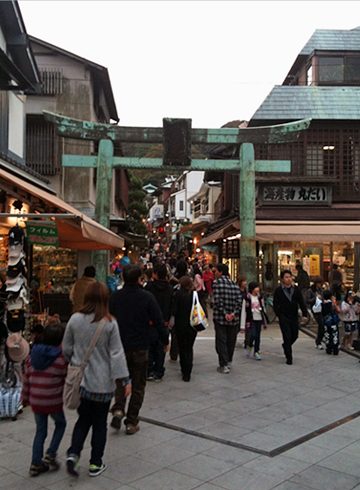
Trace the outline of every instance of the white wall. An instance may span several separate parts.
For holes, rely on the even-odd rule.
[[[9,99],[9,125],[8,146],[9,150],[18,156],[24,159],[24,142],[25,120],[25,101],[26,97],[21,95],[16,95],[11,92],[8,93]]]

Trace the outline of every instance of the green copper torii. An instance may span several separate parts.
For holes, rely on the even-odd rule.
[[[255,190],[255,172],[280,172],[289,173],[291,169],[291,162],[287,160],[255,160],[253,144],[282,144],[296,141],[301,132],[309,127],[311,120],[306,119],[290,123],[265,127],[247,128],[191,129],[191,144],[240,144],[240,153],[239,160],[191,160],[191,164],[186,166],[169,166],[169,170],[178,170],[239,171],[240,199],[240,253],[241,273],[251,281],[256,279],[256,213]],[[100,141],[98,156],[63,155],[63,166],[67,167],[98,168],[96,196],[95,219],[104,226],[109,227],[111,194],[112,169],[118,167],[133,169],[137,168],[164,169],[163,159],[155,159],[123,157],[113,157],[113,142],[163,143],[163,128],[122,127],[83,121],[44,111],[46,120],[54,124],[59,135],[63,137]],[[108,266],[106,251],[94,252],[94,263],[98,271],[97,278],[105,282]]]

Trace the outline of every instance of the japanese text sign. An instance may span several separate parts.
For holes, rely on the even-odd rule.
[[[262,187],[261,200],[264,205],[274,204],[299,205],[297,204],[318,205],[330,205],[331,193],[326,185],[314,185],[294,185],[265,185]]]
[[[50,246],[54,246],[58,247],[59,243],[59,239],[56,221],[43,221],[39,222],[35,221],[26,221],[27,238],[29,243]]]

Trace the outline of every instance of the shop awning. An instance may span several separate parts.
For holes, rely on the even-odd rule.
[[[198,246],[201,247],[208,244],[212,243],[220,239],[226,238],[227,237],[235,231],[239,229],[239,220],[232,220],[234,221],[229,221],[225,224],[218,230],[210,235],[204,238],[198,242]]]
[[[269,221],[256,221],[256,236],[257,240],[266,241],[294,241],[317,242],[360,242],[360,221]]]
[[[0,170],[0,179],[4,179],[24,190],[28,193],[48,203],[50,207],[55,214],[59,212],[65,212],[78,217],[66,219],[67,218],[56,219],[59,236],[59,246],[61,247],[82,250],[108,250],[122,248],[124,245],[124,239],[88,217],[61,199],[1,169]]]

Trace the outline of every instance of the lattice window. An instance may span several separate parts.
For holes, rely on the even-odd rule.
[[[61,67],[39,67],[40,74],[42,83],[42,93],[45,95],[61,95],[63,92],[63,73]]]
[[[59,143],[59,139],[55,133],[55,128],[53,124],[37,119],[33,122],[31,118],[28,118],[26,132],[26,165],[42,175],[54,175],[60,173],[61,169],[61,157]]]

